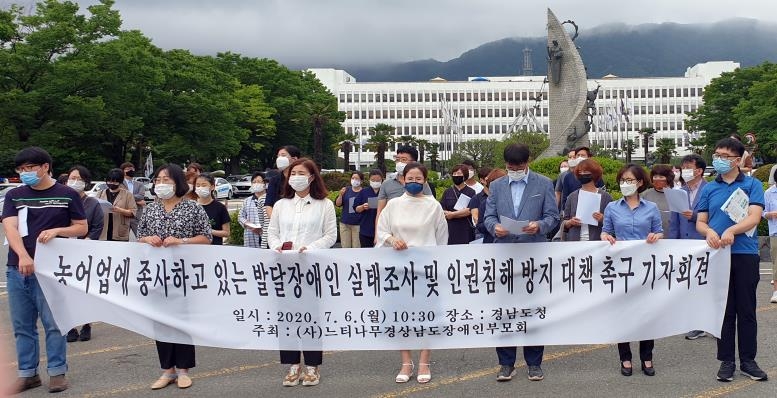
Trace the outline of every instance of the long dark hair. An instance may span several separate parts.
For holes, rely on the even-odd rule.
[[[307,169],[310,175],[314,177],[313,181],[310,184],[310,196],[314,199],[321,200],[327,197],[328,191],[322,179],[317,165],[312,160],[305,158],[300,158],[291,163],[287,169],[288,174],[286,176],[282,190],[282,198],[288,199],[292,199],[296,193],[293,188],[289,185],[289,180],[291,176],[291,170],[295,167],[301,165]]]

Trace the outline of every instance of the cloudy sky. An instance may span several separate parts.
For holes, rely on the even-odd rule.
[[[605,24],[619,22],[630,24],[665,22],[692,23],[718,21],[736,17],[753,18],[777,23],[777,2],[762,0],[738,0],[734,10],[729,6],[734,2],[723,0],[651,0],[638,3],[627,0],[445,0],[116,0],[116,8],[120,10],[126,29],[139,29],[163,49],[186,48],[197,54],[211,54],[228,50],[250,56],[274,58],[287,65],[302,66],[325,66],[335,64],[358,64],[433,58],[444,61],[486,42],[508,37],[544,36],[546,7],[550,7],[560,20],[574,19],[581,28],[581,35],[586,29]],[[75,0],[82,5],[94,4],[96,0]],[[32,0],[17,0],[21,5]]]

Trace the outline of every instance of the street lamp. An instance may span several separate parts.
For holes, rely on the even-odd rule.
[[[357,154],[356,170],[361,172],[361,164],[362,142],[362,133],[360,128],[356,128],[358,144],[359,144]]]

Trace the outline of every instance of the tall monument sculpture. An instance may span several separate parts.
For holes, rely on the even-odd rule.
[[[588,144],[588,127],[587,98],[588,94],[586,70],[580,55],[573,41],[577,34],[577,26],[571,21],[566,21],[575,26],[575,36],[571,37],[550,9],[546,11],[548,16],[547,54],[548,66],[547,72],[549,109],[549,126],[548,130],[550,145],[539,157],[545,157],[556,156],[567,148],[572,148]]]

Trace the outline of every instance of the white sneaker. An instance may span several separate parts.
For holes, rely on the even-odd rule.
[[[772,296],[770,302],[773,303],[777,303],[777,291],[775,291]]]

